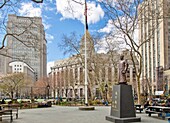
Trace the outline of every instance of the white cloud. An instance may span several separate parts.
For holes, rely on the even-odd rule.
[[[48,20],[52,18],[46,15],[43,16],[43,17]]]
[[[114,29],[114,25],[113,25],[111,20],[108,20],[108,21],[107,25],[103,28],[98,31],[100,32],[109,33],[113,31]]]
[[[50,0],[51,1],[46,0],[48,1],[44,1],[43,4],[39,4],[39,5],[42,10],[49,11],[55,11],[56,9],[55,4],[55,0],[54,1]],[[55,5],[52,5],[53,4]]]
[[[47,11],[55,11],[57,9],[55,8],[54,8],[46,6],[46,7],[43,8]]]
[[[50,28],[52,26],[49,24],[44,20],[43,21],[44,29],[46,30]]]
[[[55,66],[54,65],[54,62],[48,62],[47,65],[47,74],[51,72],[51,67]]]
[[[42,12],[40,8],[39,7],[35,7],[33,6],[33,2],[28,2],[30,3],[21,3],[21,7],[18,11],[21,16],[25,16],[32,17],[36,16],[37,17],[41,17]]]
[[[62,16],[63,17],[59,20],[70,19],[76,19],[82,22],[83,24],[84,22],[84,5],[79,4],[70,0],[56,0],[56,2],[57,12],[61,14]],[[88,24],[93,24],[99,21],[100,21],[100,19],[104,17],[104,12],[100,5],[95,3],[96,2],[87,2],[87,8],[88,18],[87,16],[88,20]],[[83,0],[79,0],[80,3],[82,3],[85,1]]]
[[[105,53],[109,51],[110,50],[121,50],[119,49],[124,48],[124,43],[122,39],[118,36],[115,35],[120,35],[116,33],[112,35],[104,35],[103,38],[102,37],[100,41],[99,39],[97,46],[96,44],[97,50],[97,52],[100,53]]]
[[[46,33],[46,39],[48,43],[52,43],[52,41],[54,38],[55,37],[50,34]]]

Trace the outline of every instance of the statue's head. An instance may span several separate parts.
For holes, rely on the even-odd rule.
[[[124,59],[124,55],[120,55],[120,60],[123,60]]]

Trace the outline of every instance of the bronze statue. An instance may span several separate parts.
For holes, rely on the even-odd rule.
[[[119,67],[119,72],[118,83],[121,84],[127,84],[126,77],[126,73],[128,68],[128,64],[127,60],[124,60],[124,55],[122,55],[120,56]]]

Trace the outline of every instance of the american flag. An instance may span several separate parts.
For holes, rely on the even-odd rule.
[[[84,10],[85,20],[86,28],[88,31],[88,29],[87,16],[87,5],[86,0],[85,1],[85,12]]]

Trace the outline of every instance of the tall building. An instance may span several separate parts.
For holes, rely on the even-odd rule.
[[[5,53],[6,55],[5,49],[6,48],[0,50],[0,76],[3,75],[7,74],[6,73],[6,64],[5,66],[6,62],[6,60]]]
[[[143,57],[143,66],[142,79],[141,77],[142,82],[148,82],[152,88],[152,92],[159,91],[164,91],[165,89],[164,77],[163,75],[164,71],[170,68],[170,18],[169,13],[170,9],[169,4],[170,6],[170,1],[168,0],[145,0],[139,7],[138,11],[139,19],[138,17],[139,24],[138,22],[139,28],[139,41],[142,45],[140,50]]]
[[[8,73],[10,72],[9,62],[10,63],[17,60],[17,61],[21,61],[29,65],[35,72],[35,79],[37,80],[42,77],[45,77],[46,75],[46,66],[47,62],[46,55],[46,44],[44,27],[42,23],[42,18],[38,17],[29,17],[17,16],[13,14],[8,16],[7,28],[7,32],[10,34],[12,34],[12,36],[8,36],[7,41],[7,45],[8,55],[12,57],[6,59],[7,74]]]

